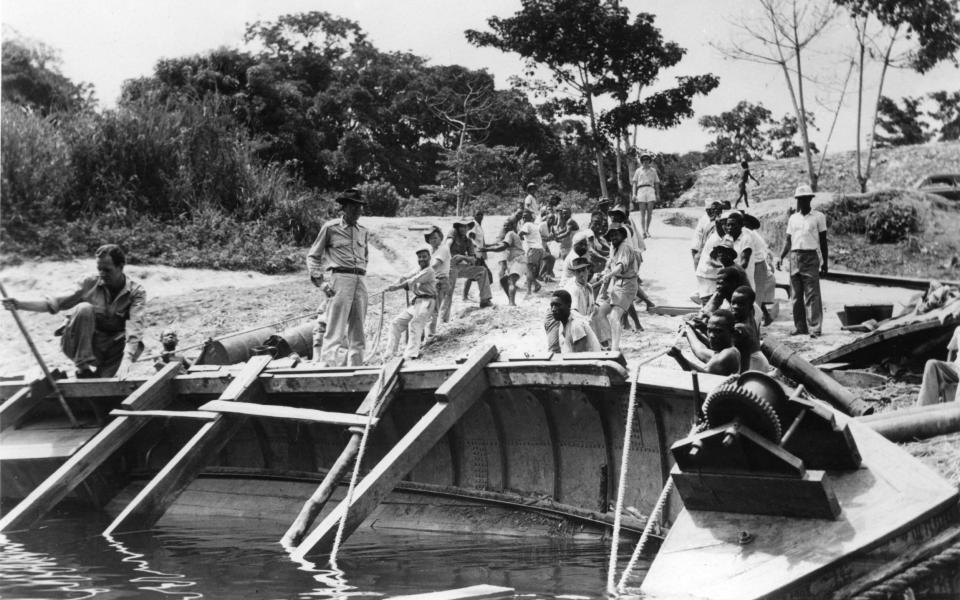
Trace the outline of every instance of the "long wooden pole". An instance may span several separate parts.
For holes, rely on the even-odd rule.
[[[75,416],[69,407],[64,396],[55,381],[50,372],[21,319],[16,308],[11,307],[10,311],[14,319],[25,339],[30,349],[40,366],[48,383],[57,395],[60,404],[72,425],[75,428],[80,426]],[[0,285],[0,294],[5,299],[9,298],[1,282]]]

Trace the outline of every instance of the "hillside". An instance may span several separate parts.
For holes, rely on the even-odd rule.
[[[875,151],[873,171],[869,185],[870,190],[894,188],[912,188],[920,177],[928,173],[960,171],[960,143],[950,142],[879,149]],[[806,162],[802,157],[769,161],[751,162],[751,171],[760,182],[759,187],[751,183],[748,189],[751,197],[761,200],[790,197],[798,184],[807,183]],[[737,197],[740,168],[738,164],[710,165],[697,172],[694,186],[678,199],[677,206],[702,206],[705,198],[734,201]],[[827,155],[821,175],[819,189],[825,192],[850,194],[859,192],[856,171],[855,153],[851,151]],[[815,157],[814,167],[818,166],[819,157]]]

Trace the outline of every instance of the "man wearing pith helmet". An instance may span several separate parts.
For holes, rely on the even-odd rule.
[[[793,314],[795,329],[790,335],[809,334],[811,338],[821,335],[822,305],[820,283],[820,273],[826,274],[828,270],[828,251],[826,218],[823,212],[811,209],[811,203],[815,194],[808,185],[801,185],[796,188],[795,197],[798,209],[789,218],[786,229],[786,237],[781,255],[776,265],[779,270],[785,257],[790,256],[790,276],[793,293]]]
[[[364,280],[368,259],[368,230],[357,222],[365,203],[358,190],[350,188],[336,198],[342,211],[342,217],[325,222],[307,256],[308,271],[313,284],[321,289],[327,298],[323,322],[319,319],[314,331],[314,360],[325,366],[362,366],[365,346],[364,323],[368,299]]]

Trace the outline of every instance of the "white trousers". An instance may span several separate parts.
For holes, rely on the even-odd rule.
[[[363,276],[332,272],[330,282],[335,292],[334,296],[330,297],[326,309],[326,330],[324,334],[321,358],[326,367],[359,366],[363,364],[363,356],[365,345],[364,321],[367,309],[368,297]]]
[[[417,358],[420,354],[421,339],[425,328],[431,320],[434,313],[436,300],[432,298],[415,298],[414,302],[403,310],[392,322],[387,348],[389,356],[395,355],[398,349],[401,333],[406,330],[408,335],[406,347],[403,354],[404,358]]]

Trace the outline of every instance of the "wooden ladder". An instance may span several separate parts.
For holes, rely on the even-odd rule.
[[[347,538],[374,510],[386,496],[426,455],[454,425],[490,389],[485,367],[499,356],[494,344],[475,352],[447,378],[435,393],[436,402],[424,415],[363,478],[357,485],[350,506],[346,507],[346,499],[340,502],[303,541],[290,552],[296,560],[303,560],[308,553],[328,553],[332,548],[340,520],[347,513],[343,539]]]

